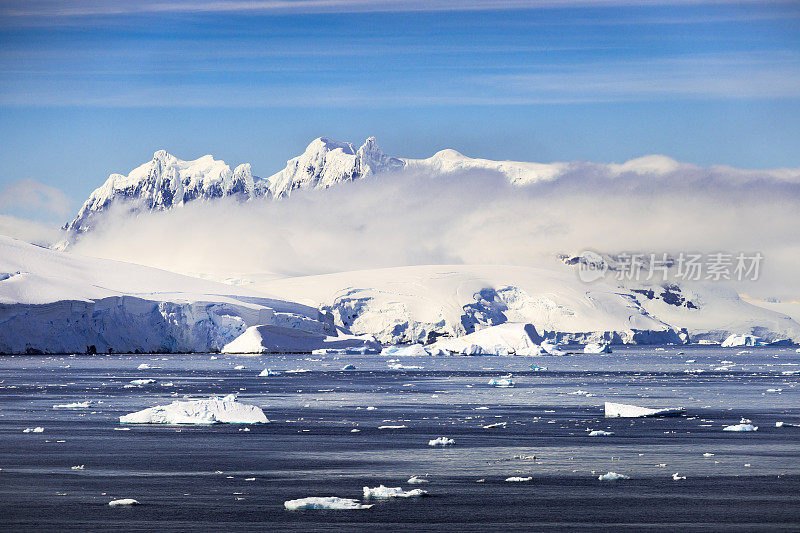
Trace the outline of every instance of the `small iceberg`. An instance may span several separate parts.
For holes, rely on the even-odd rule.
[[[630,477],[625,475],[614,472],[609,472],[598,477],[599,481],[614,481],[626,479],[630,479]]]
[[[388,487],[381,485],[375,488],[363,487],[363,494],[365,499],[372,498],[386,499],[391,498],[404,498],[421,497],[427,495],[427,491],[420,489],[413,489],[408,491],[404,491],[399,487]]]
[[[513,377],[511,375],[501,378],[493,379],[489,380],[488,385],[495,387],[502,388],[509,388],[514,387]]]
[[[413,476],[407,480],[408,485],[409,484],[420,484],[429,483],[430,481],[424,478],[422,478],[417,476]]]
[[[351,364],[346,364],[342,369],[343,371],[354,370],[356,369],[355,365]]]
[[[280,376],[282,372],[271,370],[273,369],[266,368],[268,369],[265,369],[259,373],[259,377],[273,377]]]
[[[505,479],[505,482],[528,482],[532,480],[534,478],[530,477],[527,477],[513,476]]]
[[[130,381],[130,384],[135,385],[146,385],[150,384],[155,383],[156,379],[137,379]]]
[[[606,418],[620,418],[658,417],[679,416],[685,413],[685,409],[679,408],[653,409],[631,405],[607,402],[605,402],[604,406]]]
[[[363,504],[358,501],[359,500],[330,496],[328,497],[309,497],[285,501],[284,504],[285,509],[290,510],[353,510],[368,509],[372,507],[372,504]]]
[[[686,480],[686,476],[680,476],[677,472],[672,475],[672,479],[676,481],[682,480]]]
[[[547,354],[557,356],[566,355],[566,353],[557,347],[557,345],[548,341],[543,341],[540,345],[541,349],[545,351]]]
[[[761,344],[759,337],[751,335],[743,335],[731,334],[721,343],[721,347],[732,347],[751,346],[755,346]]]
[[[611,436],[615,433],[602,430],[593,430],[587,435],[591,437],[602,436]]]
[[[232,394],[224,397],[212,397],[208,399],[181,401],[176,401],[168,405],[152,407],[120,417],[120,422],[127,424],[207,424],[228,423],[251,424],[270,423],[260,407],[237,402],[236,395]]]
[[[108,503],[109,506],[122,506],[141,505],[137,500],[130,498],[121,499],[113,500]]]
[[[779,428],[782,427],[800,427],[800,424],[783,422],[784,421],[779,421],[775,423],[775,427]]]
[[[71,470],[83,470],[85,469],[85,465],[77,465],[71,467]]]
[[[41,433],[45,430],[44,429],[43,427],[36,427],[32,428],[27,428],[23,430],[23,433]]]
[[[440,438],[433,439],[428,442],[428,446],[441,446],[454,445],[455,443],[454,439],[452,439],[445,437],[438,437]]]
[[[532,371],[547,371],[547,367],[543,367],[535,365],[536,364],[532,364],[531,363],[530,368]]]
[[[496,423],[489,424],[483,426],[483,429],[505,428],[507,427],[507,422],[498,422]]]
[[[723,428],[723,431],[738,432],[753,432],[758,430],[758,427],[753,425],[749,423],[738,423],[740,424],[730,425]]]
[[[405,425],[382,425],[377,427],[377,429],[381,430],[392,429],[405,429],[409,426]]]
[[[609,343],[589,343],[584,348],[584,354],[607,354],[612,353]]]
[[[82,409],[90,407],[90,401],[86,400],[88,401],[70,403],[66,404],[62,404],[54,405],[53,408],[58,409]]]
[[[141,363],[137,368],[137,370],[144,370],[151,369],[151,366],[147,363]]]

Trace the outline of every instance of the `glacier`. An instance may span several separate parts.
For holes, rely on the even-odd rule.
[[[337,335],[332,320],[316,308],[266,296],[251,290],[184,276],[148,267],[50,250],[0,235],[0,353],[22,353],[193,352],[218,351],[245,332],[249,326],[266,324],[321,335]]]

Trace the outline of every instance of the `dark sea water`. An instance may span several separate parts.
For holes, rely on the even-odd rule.
[[[800,370],[800,354],[793,348],[724,349],[707,347],[630,347],[607,356],[525,357],[396,357],[407,369],[391,369],[388,356],[273,356],[149,355],[2,357],[0,367],[0,530],[242,531],[321,531],[346,530],[485,531],[639,530],[648,531],[800,531],[800,427],[774,427],[777,421],[800,424],[800,376],[782,373]],[[120,432],[119,415],[184,398],[226,394],[239,392],[239,401],[260,405],[272,423],[248,426],[137,426]],[[286,511],[283,501],[310,496],[335,496],[361,499],[364,485],[427,489],[430,497],[379,501],[370,510]],[[686,417],[657,419],[604,419],[603,401],[658,407],[686,407]],[[722,432],[723,427],[748,417],[760,429],[752,433]],[[515,388],[493,388],[486,383],[512,371]],[[430,447],[427,442],[441,435],[456,440],[452,447]],[[141,506],[108,507],[109,500],[134,497]],[[631,478],[614,482],[598,481],[598,476],[612,470]],[[53,405],[90,400],[86,409],[54,409]],[[156,379],[152,385],[124,387],[137,377]],[[278,377],[257,377],[267,367],[284,372]],[[408,485],[412,475],[427,476],[428,484]],[[611,431],[613,436],[589,437],[587,429]],[[530,482],[505,482],[509,476],[532,477]],[[548,367],[546,371],[530,371],[530,364]],[[408,426],[401,429],[377,429],[381,425]],[[42,433],[22,433],[39,425]],[[507,427],[482,427],[504,421]],[[154,368],[136,370],[142,362]],[[676,472],[687,479],[673,481]]]

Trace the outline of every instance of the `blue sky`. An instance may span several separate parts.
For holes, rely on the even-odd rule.
[[[278,170],[318,135],[359,142],[373,134],[388,154],[422,158],[448,146],[475,157],[540,161],[569,160],[622,161],[654,152],[701,165],[721,164],[751,168],[800,166],[800,4],[793,2],[592,1],[582,0],[464,2],[372,0],[230,1],[179,2],[144,0],[58,2],[35,0],[0,4],[0,212],[65,219],[65,209],[47,211],[52,203],[3,200],[3,191],[27,179],[62,190],[72,210],[111,172],[127,172],[163,148],[187,160],[210,152],[229,163],[252,162],[255,174],[266,176]]]

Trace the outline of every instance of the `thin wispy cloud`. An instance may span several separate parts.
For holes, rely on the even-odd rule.
[[[4,211],[17,210],[31,210],[44,211],[59,216],[64,216],[70,211],[71,203],[66,194],[59,189],[45,184],[33,179],[24,179],[8,185],[0,189],[0,210]]]
[[[265,0],[243,1],[238,0],[188,1],[179,2],[144,0],[139,1],[123,0],[112,2],[97,0],[88,0],[69,2],[46,0],[10,1],[0,8],[0,14],[9,17],[76,17],[155,13],[232,13],[241,12],[294,13],[345,13],[400,12],[474,11],[592,7],[683,5],[745,4],[762,3],[785,4],[790,2],[778,0],[460,0],[456,2],[449,0]]]

